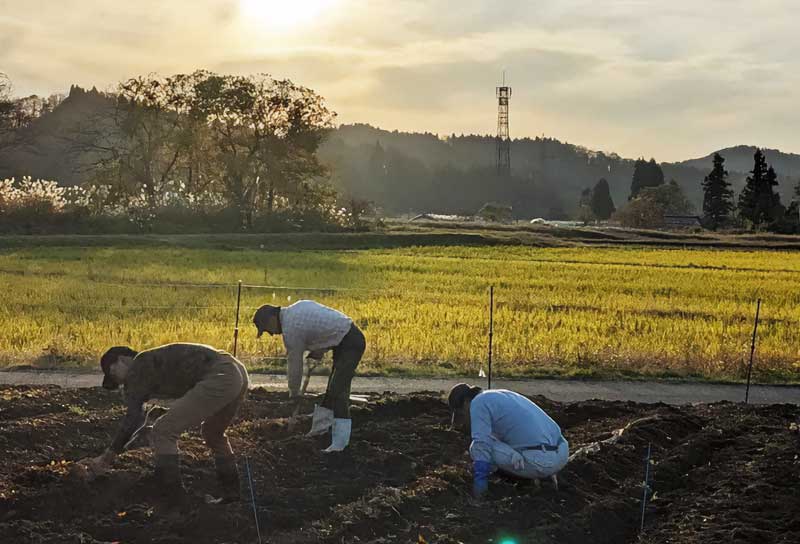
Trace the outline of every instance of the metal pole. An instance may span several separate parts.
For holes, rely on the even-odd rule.
[[[747,375],[747,384],[746,389],[745,404],[749,404],[749,395],[754,357],[759,319],[761,300],[760,297],[757,302],[757,307],[751,345],[750,357]]]
[[[493,284],[490,288],[490,309],[489,332],[488,359],[488,384],[487,389],[492,389],[492,367],[493,345],[493,317],[494,295],[493,297],[494,289]]]
[[[240,307],[242,286],[242,282],[240,279],[238,283],[237,295],[236,312],[235,320],[234,339],[233,352],[234,358],[237,354],[238,342],[239,327]]]
[[[651,451],[651,443],[648,443],[648,447],[647,452],[646,459],[645,476],[643,484],[643,490],[642,509],[641,514],[640,533],[643,532],[644,526],[645,515],[646,505],[649,488],[649,474]]]
[[[249,484],[251,496],[252,505],[254,514],[255,523],[257,531],[258,539],[258,543],[261,544],[262,540],[255,498],[254,493],[254,489],[251,471],[248,458],[245,455],[245,461]]]

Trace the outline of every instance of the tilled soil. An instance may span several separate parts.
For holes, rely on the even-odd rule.
[[[120,395],[99,389],[70,390],[53,387],[0,387],[0,543],[182,543],[253,543],[258,541],[245,460],[250,468],[262,541],[278,543],[504,542],[529,543],[716,543],[721,542],[800,543],[800,436],[797,431],[800,408],[788,405],[748,406],[726,403],[685,407],[598,401],[565,404],[534,398],[562,427],[574,453],[588,444],[600,443],[572,460],[560,475],[560,489],[495,475],[487,498],[479,503],[470,498],[471,477],[466,438],[449,428],[447,409],[439,394],[370,395],[368,404],[354,408],[352,446],[340,454],[322,454],[330,438],[305,439],[310,418],[302,417],[291,432],[287,422],[292,410],[286,394],[254,389],[229,434],[240,461],[243,501],[231,504],[206,504],[205,496],[217,493],[212,461],[197,432],[187,433],[181,441],[186,497],[176,505],[160,497],[151,479],[152,461],[148,448],[129,452],[117,459],[111,472],[90,484],[70,475],[71,461],[100,452],[108,445],[123,413]],[[651,481],[642,534],[640,530],[647,444],[651,445]]]

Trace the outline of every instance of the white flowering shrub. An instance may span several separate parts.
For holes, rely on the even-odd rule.
[[[16,190],[14,186],[14,179],[5,179],[0,181],[0,213],[2,213],[9,209],[15,201],[16,197]]]
[[[5,213],[21,212],[36,216],[57,213],[64,209],[68,202],[65,196],[66,189],[54,181],[34,180],[29,176],[25,176],[19,183],[13,178],[0,181],[0,212]]]
[[[182,181],[171,181],[166,184],[160,204],[161,207],[179,208],[183,208],[190,211],[197,211],[210,212],[222,210],[226,205],[226,201],[223,196],[219,193],[211,191],[206,191],[197,193],[190,191]]]
[[[64,188],[54,181],[37,179],[27,176],[20,180],[10,179],[0,180],[0,231],[34,233],[59,232],[163,232],[212,232],[216,229],[236,229],[236,214],[228,196],[210,186],[210,190],[194,193],[181,181],[169,181],[160,186],[141,185],[135,194],[121,193],[111,185],[95,184]],[[248,227],[261,232],[278,232],[288,230],[323,230],[353,228],[354,214],[350,206],[336,206],[335,194],[325,186],[309,190],[300,203],[282,194],[274,194],[269,211],[263,201],[256,202]]]
[[[110,186],[106,185],[90,185],[85,187],[79,186],[67,187],[65,193],[65,197],[71,210],[84,215],[93,216],[98,216],[110,213],[113,208],[111,201],[111,197],[112,191]]]
[[[169,180],[164,183],[153,186],[145,184],[141,187],[139,193],[128,197],[128,203],[129,207],[137,209],[148,207],[153,211],[169,209],[181,209],[193,212],[212,212],[222,210],[227,203],[223,195],[213,191],[193,192],[186,186],[185,182],[178,180]]]
[[[110,204],[111,187],[103,185],[97,185],[85,187],[64,187],[53,181],[37,179],[27,176],[19,180],[11,178],[0,181],[0,225],[5,231],[20,232],[45,232],[55,230],[59,232],[76,228],[80,224],[86,225],[86,219],[112,215],[114,209]]]

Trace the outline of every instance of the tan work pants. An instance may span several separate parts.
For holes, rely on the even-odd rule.
[[[203,379],[184,395],[173,403],[167,413],[158,419],[154,424],[152,444],[156,455],[174,455],[178,453],[177,441],[181,433],[200,424],[202,433],[207,445],[216,457],[231,457],[233,453],[225,432],[235,416],[240,405],[246,396],[249,384],[249,378],[245,367],[231,355],[226,354],[220,356]]]

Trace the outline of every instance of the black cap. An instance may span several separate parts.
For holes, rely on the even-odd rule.
[[[279,317],[280,311],[280,307],[271,305],[264,305],[258,308],[253,317],[253,322],[257,329],[257,338],[260,338],[266,329],[267,323],[270,317],[274,315]]]
[[[102,386],[108,389],[115,389],[119,387],[119,385],[109,373],[111,365],[118,361],[118,357],[134,357],[139,353],[129,347],[125,346],[115,346],[106,351],[101,358],[100,365],[104,375]]]
[[[482,392],[482,388],[475,386],[471,386],[465,383],[460,383],[452,387],[448,396],[448,403],[451,413],[451,426],[455,424],[457,411],[463,406],[466,401],[474,399],[479,394]]]
[[[448,405],[451,411],[455,411],[461,407],[467,399],[472,388],[469,384],[463,383],[459,383],[451,388],[448,398]]]

